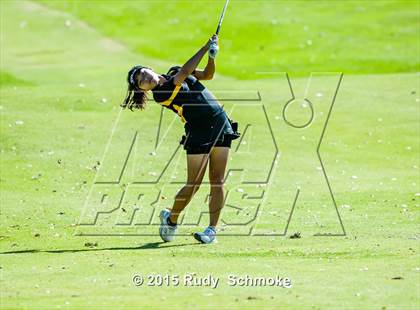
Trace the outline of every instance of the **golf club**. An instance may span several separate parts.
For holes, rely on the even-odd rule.
[[[215,34],[218,35],[220,31],[221,27],[227,7],[229,3],[229,0],[226,0],[221,16],[217,27],[216,32]],[[218,49],[218,48],[217,44],[212,44],[209,49],[209,54],[213,59],[215,55]]]

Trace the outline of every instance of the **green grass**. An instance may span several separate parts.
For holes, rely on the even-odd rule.
[[[136,25],[137,10],[144,9],[144,25],[151,20],[167,21],[166,10],[156,10],[157,3],[50,2],[46,6],[24,1],[15,2],[1,1],[0,97],[1,211],[0,243],[1,309],[155,308],[317,309],[418,309],[420,294],[419,229],[419,92],[418,54],[415,47],[418,24],[412,22],[418,14],[415,3],[379,2],[340,4],[336,9],[324,3],[266,2],[257,8],[253,2],[233,2],[223,28],[224,44],[219,58],[217,78],[206,83],[216,94],[225,91],[259,91],[281,156],[277,158],[269,184],[264,187],[242,184],[238,170],[227,179],[228,201],[245,209],[242,213],[226,207],[223,212],[224,221],[250,221],[260,201],[263,208],[257,222],[246,226],[227,225],[215,246],[199,246],[190,235],[197,227],[181,225],[179,238],[173,243],[162,244],[158,236],[76,236],[77,233],[132,233],[157,232],[157,225],[120,227],[112,224],[128,219],[121,209],[94,227],[76,226],[84,209],[87,217],[100,206],[89,199],[86,210],[84,206],[91,190],[95,199],[94,181],[110,179],[118,174],[136,129],[140,138],[120,185],[151,178],[149,173],[161,171],[174,150],[183,131],[180,121],[172,114],[164,112],[163,129],[172,128],[152,157],[160,109],[153,101],[144,113],[122,112],[107,153],[103,156],[119,113],[118,105],[125,94],[125,72],[134,63],[148,64],[160,72],[186,59],[214,28],[206,22],[197,25],[197,36],[182,44],[178,41],[188,26],[180,21],[177,30],[138,35]],[[299,99],[303,97],[308,79],[300,75],[319,68],[307,60],[313,55],[324,66],[321,71],[345,71],[320,151],[347,235],[342,237],[315,237],[314,233],[342,233],[316,157],[316,147],[338,80],[337,74],[314,75],[306,95],[316,108],[315,120],[309,129],[296,130],[286,126],[280,118],[283,106],[292,97],[284,74],[251,76],[256,71],[289,71],[294,92]],[[252,124],[240,147],[234,141],[229,169],[244,169],[244,180],[264,180],[275,152],[260,103],[244,105],[240,102],[225,102],[225,108],[244,130],[246,124]],[[163,274],[182,275],[192,272],[220,277],[221,283],[217,289],[182,287],[135,287],[131,281],[133,275]],[[234,31],[247,30],[259,19],[266,24],[280,8],[289,7],[296,17],[296,28],[290,25],[292,14],[278,20],[282,27],[269,27],[257,36],[270,46],[270,54],[259,58],[252,52],[256,41],[251,41],[251,53],[243,51],[245,36],[229,45],[227,41]],[[169,207],[180,184],[168,184],[174,180],[181,182],[185,179],[185,154],[179,151],[160,182],[146,188],[146,202],[152,202],[160,189],[164,198],[155,208]],[[229,287],[225,282],[230,273],[239,275],[291,277],[293,285],[291,289],[271,287]],[[312,32],[324,31],[334,40],[314,45],[300,54],[293,49],[300,35],[291,33],[286,40],[275,39],[278,31],[297,29],[301,34],[306,23]],[[203,4],[158,2],[194,22],[203,20]],[[285,237],[231,236],[254,227],[254,233],[284,232],[297,184],[301,186],[301,193]],[[205,207],[208,184],[204,184],[187,210],[185,221],[191,223]],[[378,46],[390,44],[381,32],[400,31],[401,35],[392,45],[398,52],[378,51]],[[325,53],[336,40],[340,41],[341,56],[332,64]],[[350,50],[338,39],[351,32],[357,37],[356,51]],[[289,117],[302,121],[308,110],[292,105]],[[153,44],[140,50],[145,42],[168,42],[172,41],[174,54]],[[264,201],[246,199],[242,194],[261,195],[262,188],[266,188]],[[283,57],[274,58],[276,45],[289,52]],[[222,2],[208,10],[216,20]],[[366,32],[355,31],[351,25],[366,24]],[[346,18],[337,18],[332,12],[349,12]],[[358,6],[364,6],[366,15],[353,13]],[[289,239],[294,232],[301,232],[301,239]],[[246,71],[243,75],[234,70],[239,64]],[[128,195],[141,188],[130,185]],[[278,65],[269,65],[270,58],[279,60]],[[323,7],[319,14],[309,9]],[[207,224],[205,214],[199,228]],[[136,221],[144,220],[145,214],[140,214]],[[122,206],[130,212],[131,203]],[[111,194],[122,190],[114,187]]]
[[[420,46],[419,39],[419,1],[233,1],[228,9],[221,33],[221,53],[219,59],[219,72],[241,79],[256,79],[255,72],[264,71],[287,71],[303,77],[312,72],[378,73],[417,72],[420,64],[418,56]],[[104,1],[57,1],[41,0],[49,6],[66,11],[82,19],[106,36],[112,37],[128,45],[132,51],[160,59],[170,59],[174,62],[181,63],[195,51],[196,47],[204,43],[215,30],[224,1]]]
[[[0,74],[0,85],[4,87],[5,86],[11,86],[9,85],[16,86],[26,86],[31,85],[31,83],[20,79],[7,72],[1,71]]]

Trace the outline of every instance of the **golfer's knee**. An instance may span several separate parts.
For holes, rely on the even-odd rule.
[[[210,179],[210,183],[212,188],[223,188],[224,186],[225,181],[223,176],[211,176]]]

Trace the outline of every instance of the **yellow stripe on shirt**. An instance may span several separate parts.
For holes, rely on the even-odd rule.
[[[162,105],[165,106],[169,106],[172,102],[178,93],[182,85],[177,85],[174,90],[170,98],[165,101],[159,103]]]
[[[180,116],[183,123],[186,123],[186,121],[183,115],[183,110],[182,106],[179,106],[175,104],[173,104],[174,109],[176,110],[179,116]]]

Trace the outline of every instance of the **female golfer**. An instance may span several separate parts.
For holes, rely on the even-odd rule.
[[[161,225],[159,231],[161,238],[166,242],[172,241],[176,235],[178,217],[200,187],[204,175],[209,162],[209,177],[211,186],[209,206],[210,220],[209,226],[202,232],[194,233],[194,238],[203,243],[211,243],[215,241],[216,228],[221,210],[224,204],[224,178],[231,141],[241,136],[237,131],[237,123],[229,119],[222,107],[214,96],[199,80],[212,80],[215,70],[215,58],[218,48],[213,53],[209,53],[208,62],[204,70],[196,69],[202,58],[209,50],[210,46],[217,46],[218,37],[214,34],[211,39],[192,57],[181,67],[171,67],[167,74],[157,74],[151,68],[140,66],[133,67],[128,73],[128,93],[122,105],[123,108],[136,109],[144,109],[147,102],[147,92],[152,91],[154,100],[158,103],[178,114],[184,124],[185,132],[180,142],[187,153],[187,162],[188,178],[186,183],[178,192],[171,210],[162,210],[160,214]]]

